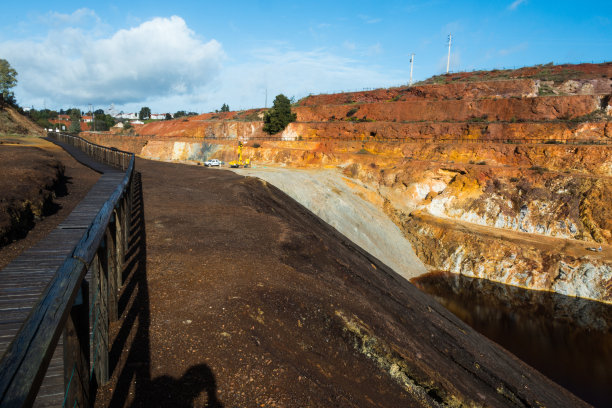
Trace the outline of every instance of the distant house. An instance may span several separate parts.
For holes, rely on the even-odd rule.
[[[134,120],[129,122],[132,123],[130,124],[137,125],[143,124],[145,123],[139,120]]]
[[[120,129],[124,128],[124,126],[123,122],[119,122],[112,127]]]
[[[58,121],[69,122],[71,121],[70,115],[61,114],[57,116],[57,119]]]
[[[155,113],[153,114],[151,114],[150,119],[157,120],[165,120],[167,113],[158,113],[160,114]],[[171,114],[170,116],[172,116]]]
[[[68,125],[69,125],[69,121],[63,120],[65,119],[60,119],[59,116],[65,116],[63,115],[59,115],[57,119],[50,119],[49,122],[55,125],[57,125],[57,128],[63,131],[65,131],[66,130]]]
[[[124,113],[122,112],[114,116],[115,119],[124,119],[133,120],[138,119],[138,114],[136,113]]]
[[[82,116],[81,119],[82,122],[88,123],[92,122],[93,118],[92,116]]]

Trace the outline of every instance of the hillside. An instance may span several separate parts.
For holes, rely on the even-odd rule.
[[[533,289],[548,290],[612,303],[612,153],[612,63],[528,67],[517,70],[462,73],[434,77],[416,86],[330,95],[314,95],[303,99],[293,108],[298,118],[281,134],[270,137],[262,131],[261,110],[201,115],[197,117],[148,124],[138,129],[138,137],[97,136],[94,141],[132,150],[143,156],[157,159],[199,162],[214,157],[227,161],[235,158],[236,138],[247,142],[246,153],[257,165],[278,165],[291,168],[336,168],[339,177],[360,182],[369,190],[361,196],[384,212],[403,232],[422,262],[434,270],[443,270]]]
[[[15,135],[29,135],[44,136],[44,130],[39,126],[21,114],[14,108],[10,106],[0,104],[0,134]]]

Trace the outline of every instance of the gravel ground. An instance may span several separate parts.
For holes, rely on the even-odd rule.
[[[315,406],[382,407],[455,405],[524,406],[583,406],[580,401],[496,345],[485,339],[390,269],[337,232],[278,189],[259,180],[225,171],[185,165],[137,160],[137,168],[142,174],[142,200],[136,200],[132,241],[120,301],[120,320],[112,325],[111,381],[99,390],[95,406],[159,406],[298,407]]]

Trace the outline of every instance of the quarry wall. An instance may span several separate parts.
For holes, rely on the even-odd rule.
[[[111,145],[152,159],[198,163],[214,157],[227,162],[236,158],[237,139],[245,142],[244,155],[258,165],[315,170],[320,169],[367,187],[354,193],[379,209],[398,226],[420,259],[431,270],[442,270],[538,290],[546,290],[612,303],[612,188],[612,63],[592,71],[580,67],[567,71],[551,68],[547,78],[565,78],[561,81],[532,78],[453,83],[455,76],[441,78],[448,83],[329,95],[314,95],[303,99],[293,108],[298,120],[273,137],[262,132],[263,110],[204,114],[196,117],[147,124],[136,129],[138,135],[88,135],[96,143]],[[281,189],[293,181],[291,172],[284,173],[285,183],[277,176],[271,177]],[[317,212],[314,199],[301,191],[302,203]],[[566,78],[582,69],[589,74],[581,77]],[[535,75],[536,71],[522,69],[522,75]]]

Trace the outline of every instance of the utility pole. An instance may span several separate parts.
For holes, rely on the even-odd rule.
[[[413,66],[414,58],[415,54],[413,53],[411,54],[410,63],[410,79],[409,86],[412,86],[413,80]]]
[[[450,59],[451,50],[452,34],[449,34],[448,39],[448,51],[447,66],[446,71],[447,75],[449,73]]]

